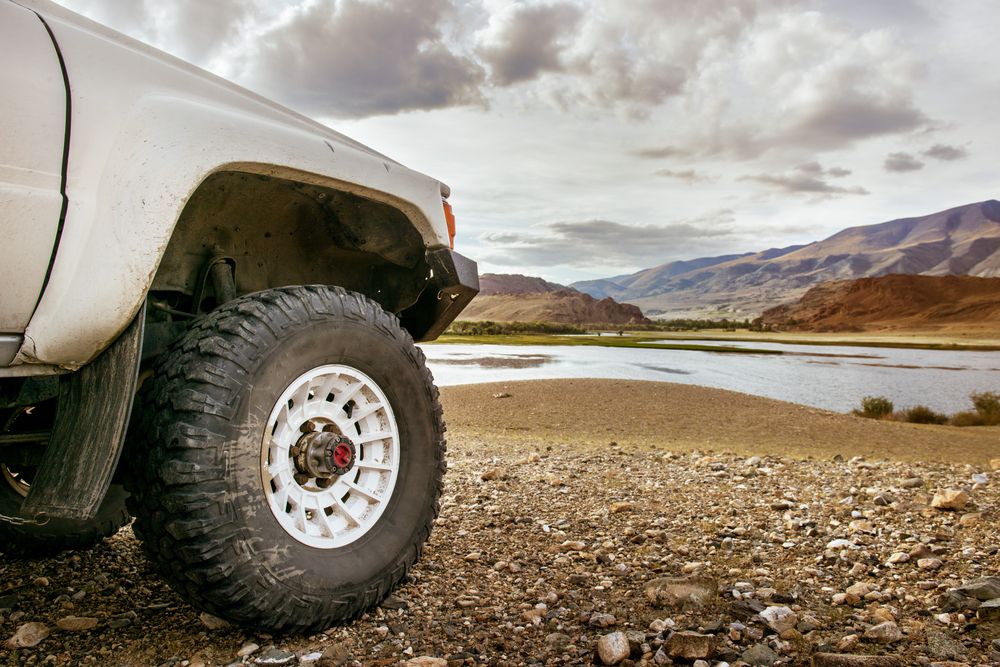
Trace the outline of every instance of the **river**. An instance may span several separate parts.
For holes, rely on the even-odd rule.
[[[969,394],[976,391],[1000,391],[1000,352],[795,345],[762,342],[742,343],[702,340],[665,342],[780,350],[782,355],[600,347],[596,346],[516,346],[465,344],[429,344],[421,345],[438,385],[447,385],[534,379],[577,378],[607,378],[664,381],[721,388],[843,412],[856,408],[864,395],[887,396],[900,409],[920,404],[947,413],[971,409]]]

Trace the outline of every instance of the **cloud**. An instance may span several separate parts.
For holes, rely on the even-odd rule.
[[[662,177],[675,179],[691,183],[710,180],[712,179],[708,176],[691,169],[682,170],[660,169],[655,172],[655,175]]]
[[[827,169],[822,166],[819,162],[814,161],[797,165],[794,169],[801,173],[816,177],[828,176],[833,177],[844,177],[850,175],[852,171],[838,167],[834,167]]]
[[[132,0],[113,2],[106,0],[70,0],[65,3],[73,9],[117,30],[203,66],[226,45],[239,40],[241,33],[265,9],[262,0],[177,0],[167,3],[154,0]]]
[[[500,26],[491,42],[481,45],[478,52],[484,63],[490,67],[493,81],[502,86],[535,79],[543,73],[564,71],[561,53],[571,41],[576,26],[582,16],[582,9],[570,3],[558,3],[553,5],[514,6],[514,11],[498,21]]]
[[[886,156],[884,163],[884,169],[888,172],[895,172],[900,173],[920,170],[924,167],[924,163],[920,161],[913,155],[905,152],[895,152]]]
[[[511,233],[503,232],[482,234],[479,239],[488,247],[481,259],[496,266],[554,266],[558,265],[589,268],[595,265],[621,265],[637,267],[661,262],[664,256],[681,246],[690,252],[716,247],[734,234],[731,227],[733,220],[732,211],[720,210],[705,216],[666,225],[627,224],[604,220],[594,220],[553,223],[539,226],[537,232]]]
[[[544,104],[580,119],[612,111],[629,119],[648,119],[650,132],[669,133],[663,147],[642,149],[636,154],[653,159],[685,154],[747,159],[772,151],[831,151],[874,137],[918,131],[934,122],[914,103],[914,87],[925,74],[919,57],[892,29],[864,28],[814,10],[795,0],[631,0],[552,0],[540,3],[509,3],[496,0],[293,0],[275,4],[260,0],[179,0],[167,4],[153,0],[62,0],[78,10],[311,114],[323,117],[352,118],[507,101],[529,110]]]
[[[289,101],[313,114],[340,117],[356,117],[482,103],[480,87],[484,79],[484,71],[474,60],[451,50],[441,25],[452,16],[453,8],[448,0],[430,0],[417,4],[402,0],[367,1],[363,0],[322,0],[298,8],[289,18],[261,35],[240,78],[255,88]]]
[[[682,157],[688,154],[688,152],[675,146],[663,146],[661,147],[648,148],[635,150],[632,154],[643,159],[661,159],[673,157]]]
[[[690,145],[704,155],[750,159],[771,151],[794,153],[807,150],[813,153],[843,149],[870,138],[913,132],[931,122],[914,102],[914,90],[926,70],[916,55],[891,30],[872,30],[859,34],[816,12],[787,10],[766,15],[734,45],[731,59],[721,59],[690,84],[684,107],[693,122],[688,134]]]
[[[965,159],[968,155],[968,151],[964,147],[941,144],[936,144],[921,153],[926,157],[946,161],[953,161]]]
[[[792,194],[811,194],[826,197],[846,195],[864,195],[871,194],[865,188],[858,186],[845,187],[833,185],[825,179],[829,177],[838,178],[851,174],[849,170],[837,167],[826,169],[816,161],[799,165],[789,174],[760,174],[744,176],[739,180],[756,182]]]

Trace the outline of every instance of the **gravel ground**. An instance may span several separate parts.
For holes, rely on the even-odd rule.
[[[692,386],[674,391],[668,404],[653,390],[639,407],[663,428],[646,434],[647,423],[629,423],[637,403],[618,403],[640,383],[574,381],[449,388],[444,393],[450,425],[450,460],[440,520],[413,575],[381,606],[354,622],[314,636],[273,637],[247,629],[222,627],[188,607],[151,571],[128,528],[95,549],[36,561],[0,560],[0,641],[45,626],[49,635],[33,648],[0,648],[0,664],[175,666],[250,664],[389,665],[695,664],[804,664],[827,665],[1000,664],[1000,601],[1000,579],[982,579],[1000,573],[1000,473],[981,460],[989,448],[969,454],[966,440],[950,441],[951,430],[902,428]],[[800,434],[790,437],[792,456],[775,456],[776,441],[757,442],[764,428],[751,424],[742,442],[735,435],[715,438],[715,453],[683,430],[671,430],[669,416],[687,401],[709,416],[700,433],[734,433],[733,421],[756,406],[758,422],[778,427],[792,414]],[[936,462],[856,458],[855,447],[876,449],[884,439],[890,456],[909,433],[919,442],[930,432],[938,442]],[[841,423],[852,425],[845,448],[816,444],[815,435]],[[518,409],[526,396],[557,397]],[[603,412],[589,408],[583,394],[602,400]],[[844,655],[892,656],[851,662]],[[868,443],[854,440],[857,430],[870,432]],[[1000,438],[993,438],[993,458],[1000,457]]]

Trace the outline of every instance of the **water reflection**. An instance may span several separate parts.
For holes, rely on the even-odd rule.
[[[887,396],[900,408],[921,404],[938,411],[951,413],[970,409],[969,394],[975,391],[1000,391],[1000,352],[986,352],[828,346],[823,347],[756,342],[751,347],[778,350],[785,354],[718,354],[685,350],[648,348],[644,349],[573,346],[421,345],[437,382],[443,385],[515,380],[564,378],[605,378],[665,381],[716,387],[844,412],[857,407],[865,394]],[[688,341],[694,343],[721,347],[718,341]]]
[[[466,357],[444,358],[434,360],[434,364],[440,364],[464,366],[476,366],[482,368],[495,368],[514,369],[537,368],[552,360],[552,355],[538,355],[512,354],[510,355],[482,357]]]

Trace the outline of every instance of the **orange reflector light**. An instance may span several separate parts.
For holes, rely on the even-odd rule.
[[[454,242],[456,231],[455,217],[450,203],[446,200],[442,200],[444,212],[447,224],[450,248],[454,250]]]

